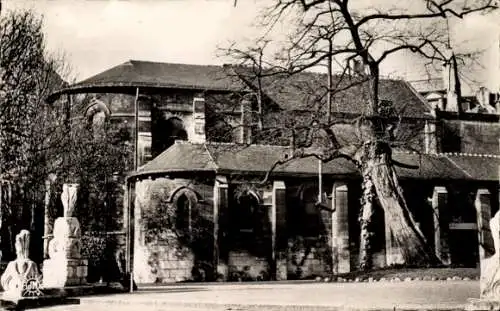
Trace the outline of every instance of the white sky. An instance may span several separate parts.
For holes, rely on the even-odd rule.
[[[222,45],[230,40],[242,40],[258,33],[252,26],[252,21],[258,16],[259,6],[264,0],[238,0],[238,5],[233,7],[234,0],[3,0],[5,9],[31,8],[44,16],[48,49],[64,53],[78,80],[86,78],[130,59],[198,64],[221,64],[225,61],[216,56],[217,46]],[[498,14],[496,18],[471,18],[465,21],[457,29],[458,41],[466,40],[468,48],[479,46],[484,48],[493,43],[500,27]],[[384,74],[393,74],[411,79],[418,79],[421,75],[410,60],[400,57],[395,59],[385,67]],[[369,2],[375,0],[355,0]]]

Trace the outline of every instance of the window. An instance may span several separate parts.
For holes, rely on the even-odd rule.
[[[144,165],[144,164],[152,159],[151,146],[152,141],[151,140],[151,135],[148,133],[139,133],[138,142],[138,157],[139,157],[138,161],[138,165]]]
[[[253,232],[258,222],[258,217],[260,202],[258,195],[251,191],[246,191],[237,197],[235,209],[236,214],[238,223],[238,228],[240,232]]]
[[[189,236],[192,230],[193,213],[197,202],[197,197],[195,193],[191,190],[187,189],[181,189],[175,196],[173,200],[173,206],[175,210],[175,224],[174,222],[175,229],[180,235]]]
[[[99,100],[93,99],[85,111],[85,116],[87,119],[87,123],[95,138],[97,138],[104,135],[106,123],[107,120],[110,115],[110,111],[106,104]]]
[[[183,192],[178,198],[176,202],[176,229],[184,231],[190,231],[191,223],[191,206],[189,198]]]

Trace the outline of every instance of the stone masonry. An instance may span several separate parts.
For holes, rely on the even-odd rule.
[[[48,288],[63,288],[61,287],[85,284],[88,270],[87,269],[88,261],[81,257],[81,234],[80,225],[76,217],[72,217],[76,201],[78,185],[70,184],[64,184],[61,199],[63,203],[64,211],[64,216],[57,218],[54,224],[54,237],[49,243],[49,259],[45,260],[43,266],[44,286]]]

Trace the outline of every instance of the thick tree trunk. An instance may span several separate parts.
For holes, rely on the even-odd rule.
[[[365,232],[370,229],[371,220],[373,212],[373,205],[365,202],[373,202],[373,192],[374,192],[378,201],[386,216],[387,224],[390,229],[397,247],[401,250],[405,265],[417,265],[438,264],[438,260],[415,221],[407,205],[391,160],[391,151],[390,147],[383,143],[377,142],[367,142],[361,155],[362,171],[364,177],[363,210],[362,212],[360,254],[360,264],[362,268],[365,266],[369,267],[371,254],[369,245],[372,233]],[[375,191],[366,191],[370,189]]]
[[[359,218],[361,232],[360,233],[361,237],[360,241],[359,260],[359,264],[360,270],[370,270],[372,267],[372,262],[373,256],[371,248],[372,242],[372,238],[374,234],[372,221],[374,212],[373,200],[375,196],[375,189],[368,172],[370,171],[363,171],[363,177],[362,188],[363,192],[361,200],[361,212]]]

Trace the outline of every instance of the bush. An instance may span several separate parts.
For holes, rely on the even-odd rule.
[[[88,272],[87,281],[91,283],[99,281],[100,278],[104,276],[103,269],[105,265],[104,264],[106,261],[106,253],[107,241],[106,236],[100,233],[96,232],[86,232],[82,237],[82,257],[88,259]]]

